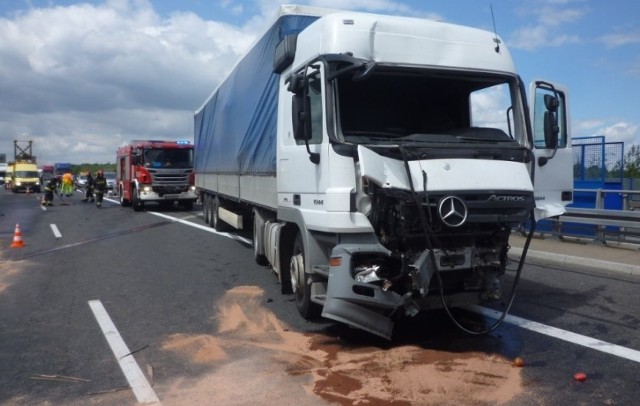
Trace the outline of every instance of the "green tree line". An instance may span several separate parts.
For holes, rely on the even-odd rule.
[[[72,173],[75,175],[84,174],[82,173],[90,172],[94,175],[98,170],[102,170],[106,172],[115,172],[115,164],[105,163],[107,164],[91,163],[83,163],[78,165],[72,164]]]

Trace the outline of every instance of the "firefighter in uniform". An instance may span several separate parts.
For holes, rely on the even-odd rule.
[[[45,191],[44,196],[42,202],[42,206],[52,206],[53,204],[52,202],[54,198],[54,192],[56,192],[57,185],[57,181],[56,177],[50,177],[45,185]]]
[[[94,193],[97,207],[101,207],[103,199],[104,194],[107,188],[107,181],[102,170],[99,170],[96,177],[94,181]]]
[[[90,171],[87,174],[87,179],[85,187],[85,198],[80,201],[84,202],[88,202],[86,201],[94,202],[94,187],[95,181]]]

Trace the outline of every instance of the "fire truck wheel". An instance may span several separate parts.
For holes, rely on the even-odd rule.
[[[132,196],[132,202],[133,210],[137,212],[142,211],[144,207],[143,202],[139,199],[138,194],[138,189],[134,188]]]

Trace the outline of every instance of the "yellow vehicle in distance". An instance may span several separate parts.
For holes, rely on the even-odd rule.
[[[27,162],[16,162],[14,163],[9,163],[7,170],[8,181],[5,185],[5,188],[10,188],[15,193],[20,191],[29,192],[40,193],[40,179],[37,166],[35,163]]]

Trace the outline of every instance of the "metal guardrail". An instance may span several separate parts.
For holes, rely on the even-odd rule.
[[[639,201],[632,198],[636,195],[640,196],[640,190],[575,189],[574,192],[596,192],[595,209],[569,207],[564,215],[548,220],[553,223],[552,232],[553,237],[560,238],[569,237],[590,238],[594,244],[606,244],[610,242],[640,244],[640,210],[633,210],[640,206]],[[617,194],[623,196],[623,210],[616,210],[604,209],[604,199],[607,193]],[[593,226],[590,233],[584,233],[576,232],[578,225]]]
[[[574,192],[589,193],[596,193],[595,202],[595,209],[604,209],[604,201],[607,194],[622,196],[622,211],[640,209],[640,190],[617,190],[595,189],[574,189]]]

